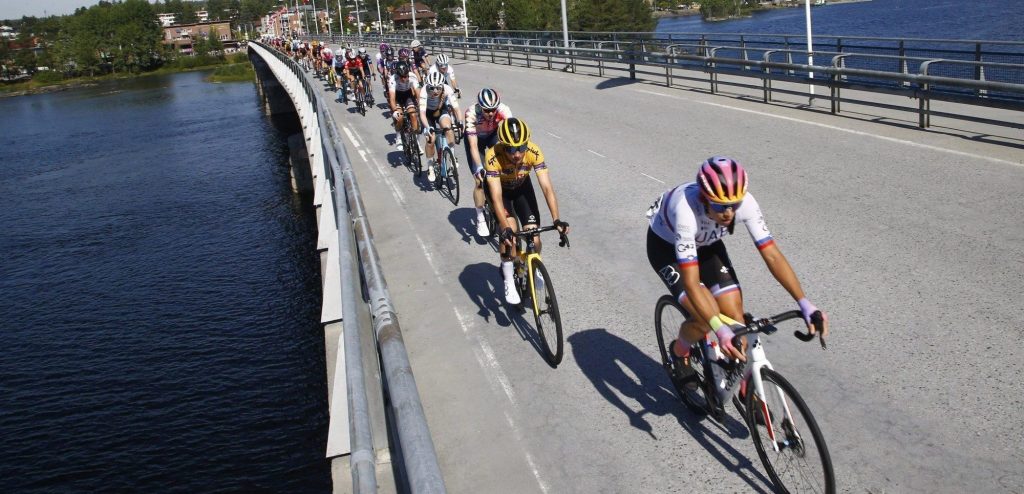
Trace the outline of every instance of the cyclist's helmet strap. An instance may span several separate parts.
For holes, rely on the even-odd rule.
[[[527,124],[522,120],[513,117],[502,121],[498,128],[498,138],[499,142],[507,146],[515,147],[523,145],[529,142],[530,138],[530,130]]]
[[[730,158],[721,156],[712,156],[702,163],[696,179],[703,195],[708,201],[721,204],[737,203],[743,200],[747,188],[747,174],[741,165],[736,161]]]

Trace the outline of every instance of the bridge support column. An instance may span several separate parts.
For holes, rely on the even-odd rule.
[[[313,179],[311,171],[305,139],[301,133],[290,135],[288,141],[290,153],[290,165],[291,184],[293,192],[301,194],[309,194],[313,193]]]

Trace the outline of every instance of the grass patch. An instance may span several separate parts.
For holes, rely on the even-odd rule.
[[[254,71],[252,65],[247,62],[220,66],[215,69],[212,74],[205,79],[208,82],[232,82],[249,81],[254,78]]]

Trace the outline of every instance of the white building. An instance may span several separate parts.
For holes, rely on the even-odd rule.
[[[208,22],[209,18],[209,14],[207,11],[203,10],[201,11],[197,11],[196,13],[198,20],[198,22]]]
[[[176,14],[172,13],[162,13],[157,15],[161,23],[162,27],[168,27],[172,25],[176,22]]]
[[[0,38],[7,39],[14,39],[18,37],[18,33],[10,26],[4,25],[0,27]]]

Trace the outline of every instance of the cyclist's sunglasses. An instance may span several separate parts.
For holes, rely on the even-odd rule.
[[[505,146],[505,151],[509,154],[513,154],[517,152],[525,152],[529,145],[525,143],[519,146]]]
[[[743,201],[729,204],[719,204],[708,201],[709,208],[716,213],[723,213],[730,209],[735,211],[739,208]]]
[[[428,90],[437,92],[443,90],[443,86],[428,86]]]
[[[488,114],[492,114],[498,111],[497,110],[496,108],[494,109],[482,109],[483,113]]]

